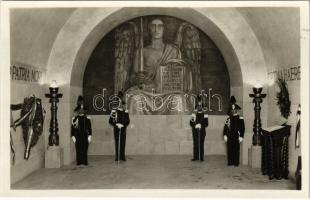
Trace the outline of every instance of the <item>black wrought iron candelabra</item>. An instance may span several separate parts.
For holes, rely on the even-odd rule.
[[[45,97],[49,98],[49,102],[51,103],[51,116],[49,132],[50,132],[49,139],[49,146],[58,146],[59,144],[58,126],[57,115],[57,108],[58,110],[57,103],[59,102],[59,98],[60,98],[64,95],[60,93],[58,93],[59,88],[56,83],[56,81],[53,81],[53,82],[49,88],[49,91],[50,93],[45,94]]]
[[[267,95],[261,93],[263,89],[263,88],[259,86],[260,87],[253,87],[253,94],[249,94],[250,97],[254,99],[253,100],[252,102],[256,105],[254,107],[255,115],[253,127],[253,132],[252,143],[254,146],[259,145],[261,145],[260,139],[261,131],[261,116],[260,118],[261,107],[260,105],[263,101],[263,97],[264,99]]]

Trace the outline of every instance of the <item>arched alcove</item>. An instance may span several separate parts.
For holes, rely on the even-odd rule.
[[[260,80],[263,84],[267,78],[267,72],[262,52],[256,37],[251,28],[236,9],[232,8],[80,8],[75,11],[60,31],[54,43],[48,60],[47,73],[48,82],[55,79],[62,85],[66,98],[63,107],[68,110],[68,115],[62,116],[64,118],[62,122],[65,132],[69,132],[70,114],[75,103],[76,96],[82,92],[83,76],[87,62],[93,50],[100,40],[109,32],[118,25],[130,19],[145,15],[169,15],[190,22],[208,35],[213,40],[220,50],[224,58],[228,68],[230,78],[231,92],[243,106],[242,107],[249,110],[251,102],[247,95],[250,91],[256,80]],[[69,136],[64,135],[63,146],[68,146],[65,150],[65,161],[72,159],[72,149],[70,146]],[[244,164],[247,160],[246,156],[247,148],[251,142],[249,139],[245,141],[243,150]],[[253,117],[249,112],[244,114],[251,122]],[[250,131],[251,124],[249,122],[248,129]]]
[[[183,20],[191,22],[192,24],[196,26],[209,36],[218,46],[221,52],[226,52],[223,55],[225,59],[228,66],[229,73],[236,76],[236,78],[231,80],[231,86],[242,86],[242,75],[241,68],[234,50],[229,41],[223,32],[219,27],[215,25],[212,21],[193,9],[189,8],[122,8],[108,16],[106,19],[101,21],[90,33],[83,43],[77,54],[76,61],[73,65],[77,69],[72,71],[80,71],[84,72],[85,67],[91,52],[100,40],[103,37],[113,29],[120,24],[126,22],[127,20],[146,15],[166,15],[176,17]],[[71,73],[71,85],[76,86],[81,86],[81,81],[84,73],[77,73],[79,74]]]
[[[108,33],[101,39],[92,52],[87,63],[84,73],[83,80],[83,96],[85,100],[85,104],[88,109],[88,114],[93,115],[109,115],[111,111],[109,106],[111,106],[109,98],[115,93],[115,84],[120,81],[115,77],[115,62],[116,40],[117,32],[123,27],[129,23],[137,29],[141,27],[141,22],[143,23],[144,47],[150,45],[150,34],[148,28],[150,21],[155,18],[161,19],[165,25],[164,35],[163,36],[164,44],[171,44],[175,46],[179,28],[184,23],[190,24],[197,32],[200,54],[199,71],[198,75],[201,80],[201,87],[205,92],[207,98],[204,98],[205,109],[209,115],[227,115],[230,96],[230,82],[227,67],[224,59],[219,49],[210,38],[202,31],[189,22],[173,17],[165,15],[146,15],[148,16],[139,17],[121,24]],[[184,46],[180,46],[180,50],[182,53],[182,59],[187,59],[187,55]],[[131,73],[134,66],[131,64],[128,68],[127,77],[131,77]],[[135,41],[135,35],[131,35],[128,43]],[[195,93],[192,89],[187,95],[193,95]],[[104,97],[98,96],[102,94],[104,89]],[[130,57],[130,63],[134,59]],[[159,90],[153,92],[159,93]],[[185,108],[181,110],[184,113]],[[165,114],[161,112],[156,114]],[[129,88],[130,83],[127,83]],[[193,71],[194,66],[191,67]]]

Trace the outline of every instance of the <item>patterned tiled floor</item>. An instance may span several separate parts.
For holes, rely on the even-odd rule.
[[[205,162],[190,162],[190,156],[127,156],[127,162],[116,163],[112,156],[89,156],[89,166],[84,168],[78,168],[74,165],[64,167],[60,169],[40,169],[19,182],[13,185],[11,189],[108,189],[259,189],[266,189],[270,190],[274,189],[293,190],[295,186],[291,180],[269,180],[268,177],[261,174],[259,169],[253,169],[247,166],[231,167],[226,166],[226,158],[223,156],[206,156]]]

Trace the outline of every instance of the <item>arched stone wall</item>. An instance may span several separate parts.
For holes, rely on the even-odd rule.
[[[65,163],[70,163],[73,159],[73,146],[68,135],[61,135],[62,133],[70,133],[70,116],[76,100],[77,95],[81,94],[83,75],[87,61],[92,51],[101,38],[119,24],[129,19],[145,15],[159,14],[173,16],[190,22],[206,33],[216,44],[222,53],[227,64],[231,82],[231,94],[236,96],[244,110],[253,111],[251,101],[247,94],[251,92],[251,88],[255,83],[257,79],[266,84],[267,72],[263,55],[259,44],[256,37],[251,28],[236,9],[232,8],[80,8],[75,11],[60,31],[53,45],[47,65],[47,82],[53,80],[57,80],[61,87],[64,94],[63,104],[61,106],[65,114],[60,117],[60,128],[61,146],[64,147],[65,155]],[[247,132],[242,152],[243,164],[247,163],[247,150],[251,143],[253,112],[243,112],[244,115],[247,120]],[[267,120],[267,116],[262,114],[263,122]]]

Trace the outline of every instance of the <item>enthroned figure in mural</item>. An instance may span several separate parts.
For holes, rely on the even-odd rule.
[[[121,90],[125,91],[129,111],[133,114],[145,114],[149,113],[164,114],[170,114],[191,112],[192,108],[189,94],[194,93],[201,88],[200,77],[200,48],[199,33],[193,26],[188,23],[182,23],[179,28],[176,34],[175,44],[164,42],[163,38],[166,27],[162,19],[156,18],[149,23],[148,27],[151,37],[151,41],[149,45],[143,47],[143,26],[141,21],[140,33],[138,33],[138,28],[135,23],[129,22],[118,30],[116,37],[116,63],[115,90]]]
[[[133,79],[139,87],[143,90],[149,90],[157,88],[160,80],[158,80],[159,78],[158,70],[160,66],[166,66],[170,63],[171,64],[178,64],[184,66],[185,64],[182,59],[181,52],[177,46],[168,43],[164,43],[163,39],[164,29],[164,23],[159,19],[153,19],[149,26],[149,30],[151,35],[151,44],[143,48],[143,64],[142,62],[143,68],[142,72],[141,67],[139,60],[141,62],[139,55],[135,57],[135,61],[133,66],[134,68],[134,75]]]

